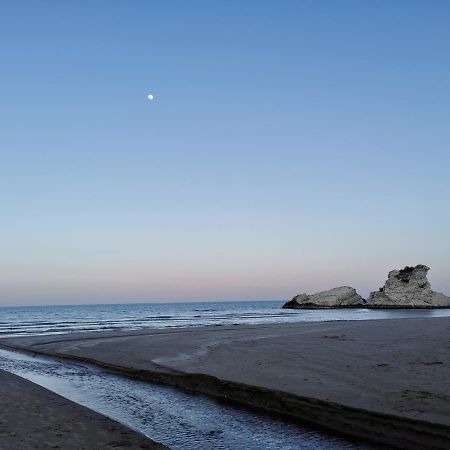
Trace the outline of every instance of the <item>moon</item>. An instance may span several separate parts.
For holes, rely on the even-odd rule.
[[[147,97],[149,101],[150,101],[154,100],[154,96],[151,94],[150,93]]]

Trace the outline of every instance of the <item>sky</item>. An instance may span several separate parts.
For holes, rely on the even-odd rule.
[[[422,263],[431,267],[429,278],[434,289],[450,294],[450,26],[450,1],[259,1],[66,1],[21,0],[0,3],[0,305],[289,299],[300,292],[313,292],[349,284],[365,295],[383,284],[389,270]]]

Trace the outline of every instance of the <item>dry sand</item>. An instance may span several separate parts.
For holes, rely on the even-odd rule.
[[[29,381],[0,369],[0,449],[9,450],[52,449],[78,450],[121,449],[140,449],[153,450],[167,448],[153,442],[142,435],[112,420],[47,390]]]
[[[413,319],[333,322],[179,329],[118,333],[95,333],[3,339],[4,344],[49,354],[78,358],[138,376],[238,401],[273,411],[281,412],[338,430],[406,448],[450,448],[450,318]]]

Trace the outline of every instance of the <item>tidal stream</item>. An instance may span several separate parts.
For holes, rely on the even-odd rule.
[[[175,450],[222,449],[243,449],[247,450],[280,449],[370,449],[376,447],[368,443],[353,440],[317,429],[231,405],[215,401],[205,396],[191,394],[172,388],[119,376],[92,366],[14,352],[4,350],[0,350],[0,368],[16,374],[89,408],[138,430],[154,440],[162,443]]]

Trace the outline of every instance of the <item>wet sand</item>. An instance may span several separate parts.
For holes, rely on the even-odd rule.
[[[47,449],[51,448],[73,450],[114,449],[136,449],[157,450],[167,448],[153,442],[142,435],[120,424],[89,409],[68,400],[29,381],[7,372],[0,370],[0,449],[16,450],[33,449]]]
[[[95,363],[131,376],[135,376],[237,401],[270,411],[286,414],[350,434],[406,448],[450,448],[450,318],[413,319],[308,323],[159,330],[120,333],[111,332],[1,339],[4,345]]]

